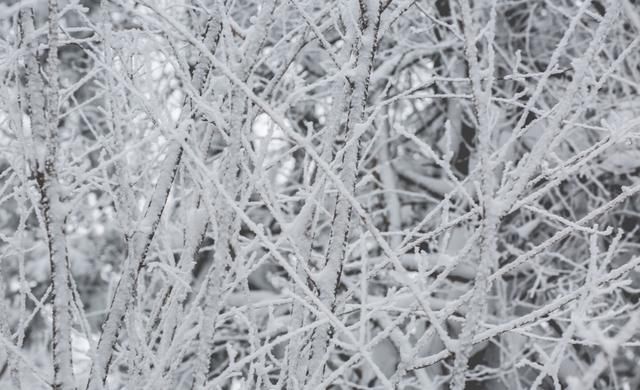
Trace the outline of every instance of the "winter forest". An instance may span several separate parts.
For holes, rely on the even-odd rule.
[[[0,0],[0,389],[13,390],[269,390],[362,389],[406,390],[640,389],[640,0]]]

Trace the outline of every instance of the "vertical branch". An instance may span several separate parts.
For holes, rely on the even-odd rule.
[[[345,133],[346,143],[341,159],[339,178],[352,196],[355,192],[360,145],[359,140],[353,138],[359,136],[358,127],[363,124],[373,62],[377,47],[378,33],[380,25],[380,3],[376,0],[370,1],[359,1],[359,17],[357,31],[351,31],[351,37],[355,40],[351,43],[355,56],[355,62],[353,70],[353,79],[349,83],[349,88],[342,89],[345,95],[351,92],[348,110]],[[351,223],[352,207],[349,199],[340,192],[336,199],[331,231],[327,251],[324,268],[318,278],[319,296],[322,301],[330,307],[332,311],[336,309],[336,296],[341,277]],[[329,325],[317,328],[309,367],[311,378],[309,386],[318,385],[315,381],[321,377],[324,370],[324,364],[320,361],[333,337],[333,328]],[[359,36],[359,40],[354,39]]]
[[[29,105],[33,133],[43,144],[36,144],[36,157],[33,169],[40,194],[40,205],[43,215],[48,244],[52,289],[52,331],[53,389],[75,389],[75,383],[72,361],[71,346],[72,319],[71,308],[72,300],[71,283],[65,233],[64,229],[66,212],[62,199],[62,189],[58,179],[56,164],[58,141],[58,105],[59,95],[58,72],[58,5],[56,0],[48,0],[48,45],[49,49],[46,67],[48,79],[45,85],[41,79],[40,68],[36,58],[35,37],[31,36],[34,32],[32,9],[23,10],[21,15],[26,36],[31,40],[30,44],[31,48],[26,61]]]
[[[394,250],[400,247],[402,240],[400,233],[402,229],[402,224],[401,205],[400,198],[397,193],[398,184],[392,164],[391,145],[392,138],[390,132],[389,120],[386,118],[381,121],[380,125],[382,133],[381,142],[381,149],[382,165],[380,168],[380,174],[381,180],[384,186],[385,194],[384,196],[387,204],[387,213],[389,231],[393,234],[391,237],[391,246]]]
[[[471,82],[474,110],[479,130],[477,133],[479,161],[481,171],[480,196],[482,212],[481,230],[479,250],[479,260],[473,287],[475,293],[471,299],[469,309],[466,314],[464,323],[455,357],[451,383],[451,390],[463,390],[465,386],[465,375],[473,343],[473,339],[477,332],[487,304],[487,295],[491,287],[489,277],[496,262],[497,229],[499,222],[499,218],[493,198],[494,194],[494,188],[493,165],[490,159],[491,152],[490,148],[492,128],[489,119],[489,112],[494,69],[493,54],[494,34],[496,14],[496,0],[492,1],[489,25],[487,31],[488,68],[483,70],[478,61],[478,53],[476,45],[476,30],[469,0],[460,0],[464,27],[465,47],[465,52],[469,67],[469,75]],[[487,75],[483,87],[483,75]]]

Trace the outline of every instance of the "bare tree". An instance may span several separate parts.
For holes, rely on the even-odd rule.
[[[439,0],[432,2],[413,0],[182,0],[33,0],[0,3],[0,293],[0,387],[11,389],[467,389],[636,389],[640,384],[638,342],[640,171],[640,5],[637,0]]]

